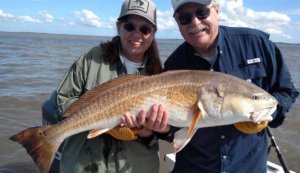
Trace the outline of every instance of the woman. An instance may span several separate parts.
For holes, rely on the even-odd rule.
[[[150,75],[160,73],[162,69],[157,47],[154,37],[156,30],[156,9],[155,4],[151,1],[144,1],[126,0],[123,4],[120,15],[116,23],[118,35],[111,39],[112,40],[92,48],[82,55],[79,58],[70,68],[57,90],[57,96],[55,97],[57,112],[56,117],[59,121],[65,110],[83,94],[101,84],[124,74],[137,74]],[[134,141],[120,141],[107,134],[101,135],[92,139],[87,139],[87,132],[75,135],[67,139],[61,147],[60,172],[68,173],[97,172],[129,172],[133,173],[137,172],[152,173],[159,172],[158,144],[151,131],[145,128],[138,133],[138,139]]]

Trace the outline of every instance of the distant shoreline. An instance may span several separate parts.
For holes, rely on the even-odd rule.
[[[0,35],[1,33],[12,34],[24,34],[37,35],[41,34],[46,35],[52,35],[70,37],[85,37],[98,38],[102,38],[102,39],[104,38],[108,40],[114,36],[107,36],[91,35],[83,35],[69,34],[53,33],[34,32],[16,32],[4,31],[0,31]],[[157,38],[157,40],[170,40],[179,41],[183,41],[183,39],[173,38]],[[276,44],[281,44],[296,45],[300,45],[300,43],[294,43],[278,42],[273,42]]]
[[[48,35],[64,36],[68,36],[73,37],[71,36],[80,37],[88,37],[105,38],[109,39],[115,36],[107,36],[91,35],[84,35],[68,34],[55,33],[51,33],[35,32],[16,32],[4,31],[0,31],[0,35],[1,33],[6,34],[28,34],[32,36],[33,35],[41,35],[39,34]],[[169,38],[156,38],[159,40],[168,40],[183,41],[183,39]]]

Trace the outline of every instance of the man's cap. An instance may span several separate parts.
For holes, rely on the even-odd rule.
[[[146,19],[152,23],[156,26],[157,25],[156,20],[156,5],[151,1],[153,0],[125,0],[122,6],[120,15],[119,16],[118,20],[123,17],[132,14],[137,15],[142,17]]]
[[[210,4],[212,0],[172,0],[172,4],[174,11],[174,15],[175,13],[179,8],[180,7],[185,4],[188,3],[197,3],[203,5],[208,5]]]

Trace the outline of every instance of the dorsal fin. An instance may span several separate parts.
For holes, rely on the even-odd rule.
[[[84,103],[96,97],[100,94],[112,88],[126,83],[132,81],[140,79],[145,77],[147,76],[139,75],[132,75],[126,74],[114,79],[110,80],[91,90],[84,94],[67,109],[63,116],[63,118],[65,118],[71,115],[77,111]]]

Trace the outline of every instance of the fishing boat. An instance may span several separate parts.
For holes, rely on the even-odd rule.
[[[272,162],[268,161],[267,162],[267,173],[287,173],[288,171],[285,171],[283,167]],[[175,155],[174,153],[170,153],[165,155],[164,156],[164,161],[166,164],[170,172],[173,168],[175,163]],[[289,171],[289,173],[296,173],[290,170]]]
[[[293,171],[289,170],[281,153],[279,147],[276,142],[275,138],[272,133],[270,129],[267,126],[266,130],[267,128],[268,137],[270,138],[270,142],[271,144],[268,149],[268,154],[273,146],[277,155],[279,161],[281,165],[276,164],[270,161],[267,161],[267,173],[296,173]],[[164,154],[164,161],[166,164],[170,172],[171,172],[174,166],[176,161],[176,157],[175,153]]]

